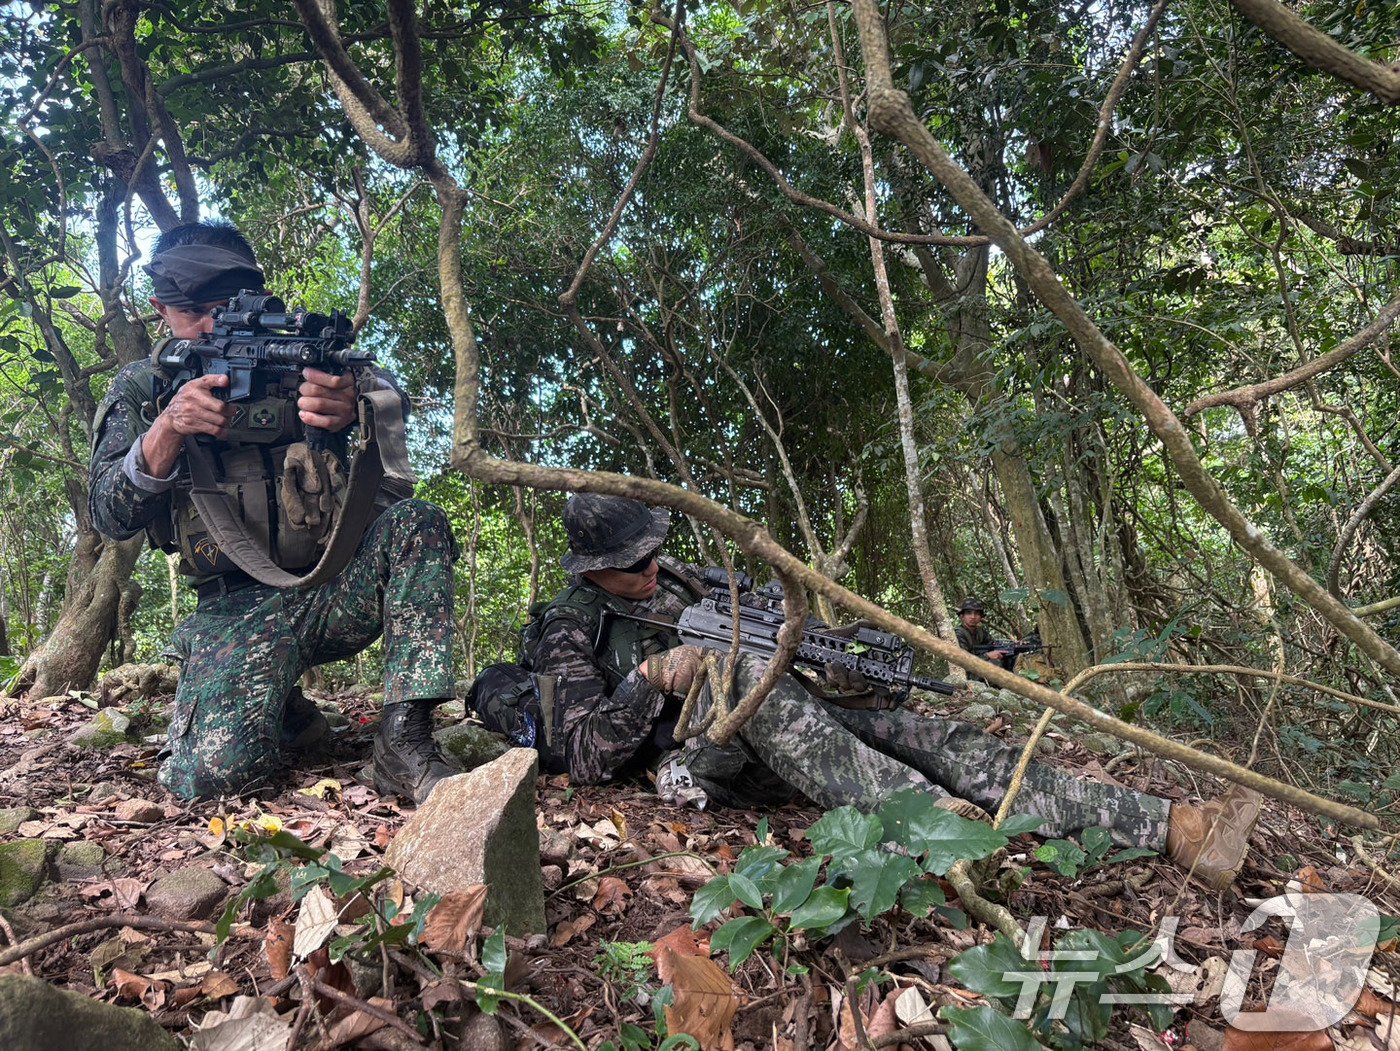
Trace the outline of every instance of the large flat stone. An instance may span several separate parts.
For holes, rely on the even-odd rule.
[[[17,831],[20,825],[27,821],[32,820],[38,817],[38,812],[32,808],[26,806],[11,808],[0,808],[0,835],[6,835]]]
[[[62,1049],[66,1051],[179,1051],[180,1041],[154,1021],[146,1011],[104,1004],[80,994],[60,989],[38,978],[17,974],[0,974],[0,1049]]]
[[[489,889],[485,907],[485,922],[516,936],[546,931],[538,836],[535,820],[535,785],[537,754],[533,749],[516,748],[473,771],[443,780],[390,844],[385,860],[405,881],[425,891],[442,894],[485,883]]]
[[[152,911],[162,917],[175,920],[207,919],[213,916],[229,892],[229,886],[217,875],[208,869],[191,867],[176,871],[156,882],[146,892],[146,901]]]

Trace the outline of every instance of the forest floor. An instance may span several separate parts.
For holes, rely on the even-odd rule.
[[[690,929],[690,899],[714,872],[728,872],[768,817],[769,844],[808,854],[804,833],[822,815],[812,806],[788,805],[770,812],[682,809],[661,804],[644,784],[572,790],[564,777],[539,779],[538,807],[548,931],[527,939],[507,939],[506,989],[535,1002],[506,1001],[493,1018],[477,1011],[471,985],[492,969],[477,919],[431,939],[433,947],[375,949],[369,965],[331,964],[324,947],[294,965],[288,955],[306,908],[285,891],[242,907],[227,941],[213,952],[212,918],[260,870],[229,833],[242,822],[285,831],[338,855],[350,877],[373,874],[405,817],[396,800],[379,798],[367,771],[376,705],[362,693],[311,694],[348,718],[329,755],[299,770],[294,783],[271,798],[190,804],[174,799],[155,782],[159,743],[122,743],[109,750],[79,750],[66,739],[95,713],[78,698],[10,710],[0,722],[0,808],[31,807],[38,813],[1,838],[96,844],[85,868],[78,849],[62,847],[70,863],[29,902],[4,911],[5,942],[24,941],[75,923],[83,926],[5,965],[94,998],[149,1011],[160,1025],[198,1047],[269,1051],[286,1047],[497,1047],[566,1046],[570,1037],[535,1007],[544,1007],[590,1046],[652,1047],[654,993],[663,984],[640,943],[666,942],[679,955],[706,956],[707,933]],[[1169,1026],[1152,1025],[1140,1009],[1118,1007],[1099,1046],[1131,1049],[1400,1048],[1400,1027],[1390,1016],[1397,973],[1391,922],[1356,1010],[1326,1032],[1274,1038],[1228,1031],[1218,1002],[1227,959],[1237,949],[1259,952],[1248,999],[1266,995],[1289,933],[1279,921],[1246,933],[1241,927],[1257,902],[1296,888],[1363,894],[1387,917],[1400,913],[1398,888],[1357,859],[1346,833],[1269,802],[1254,834],[1249,862],[1231,895],[1205,894],[1160,856],[1098,865],[1069,878],[1035,859],[1038,838],[1018,836],[1000,865],[998,897],[1019,921],[1046,916],[1050,931],[1085,927],[1110,934],[1165,931],[1164,917],[1175,917],[1176,968],[1157,968],[1191,1002],[1176,1006]],[[786,969],[761,950],[705,995],[733,1018],[712,1044],[742,1048],[951,1047],[942,1037],[904,1028],[943,1007],[986,1003],[949,972],[948,961],[992,935],[963,914],[946,883],[950,906],[920,920],[898,911],[809,946],[798,932],[787,943]],[[1103,760],[1068,732],[1052,736],[1053,763],[1177,799],[1187,797],[1187,778],[1133,752]],[[226,886],[223,902],[184,921],[154,912],[145,894],[162,876],[191,868],[211,870]],[[404,889],[389,881],[387,895],[402,904]]]

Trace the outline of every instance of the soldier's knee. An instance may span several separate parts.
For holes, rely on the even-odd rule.
[[[245,746],[208,754],[197,748],[176,748],[161,766],[158,776],[160,781],[172,794],[187,800],[207,799],[227,795],[246,795],[261,791],[275,784],[282,769],[280,754],[274,745],[244,741]]]
[[[455,558],[456,547],[450,523],[445,512],[435,504],[417,499],[401,500],[384,512],[382,517],[390,535],[405,541],[425,542],[448,551]]]

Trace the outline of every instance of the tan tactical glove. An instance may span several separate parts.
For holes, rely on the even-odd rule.
[[[280,496],[289,523],[295,528],[314,532],[328,529],[347,484],[345,473],[338,459],[328,450],[312,450],[305,442],[290,445],[285,455]]]
[[[681,645],[647,658],[642,667],[643,677],[654,687],[664,693],[685,697],[704,663],[703,649],[690,645]]]

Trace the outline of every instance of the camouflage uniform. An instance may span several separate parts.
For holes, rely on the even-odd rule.
[[[174,794],[191,798],[255,790],[270,784],[281,770],[284,706],[301,673],[315,665],[352,656],[385,635],[385,704],[453,696],[452,565],[457,547],[442,509],[418,500],[394,503],[367,529],[350,564],[334,579],[314,589],[278,589],[245,580],[203,585],[197,610],[177,627],[170,652],[184,662],[168,737],[172,754],[162,766],[159,778]],[[104,535],[123,540],[170,516],[173,482],[148,477],[132,446],[151,424],[155,366],[143,361],[122,369],[103,403],[96,421],[90,483],[90,508],[94,523]]]
[[[797,789],[826,809],[850,803],[867,812],[878,808],[891,794],[906,788],[959,796],[994,811],[1021,754],[969,724],[896,710],[856,711],[814,696],[792,674],[783,679],[730,744],[721,748],[700,737],[685,743],[686,765],[709,796],[724,805],[752,807],[785,802]],[[561,747],[573,780],[587,785],[641,770],[677,744],[671,737],[680,702],[650,686],[640,669],[610,669],[598,655],[609,647],[608,634],[630,629],[627,621],[612,619],[595,646],[597,626],[555,602],[545,613],[533,661],[534,671],[556,677],[555,711]],[[1031,764],[1015,809],[1046,819],[1040,833],[1059,837],[1090,827],[1104,827],[1120,845],[1164,848],[1169,801],[1117,787],[1077,779],[1038,763]],[[675,589],[660,588],[647,602],[627,602],[579,578],[572,587],[597,591],[599,606],[673,620],[686,604]],[[762,661],[743,655],[735,689],[742,693],[762,672]],[[678,636],[659,629],[642,647],[645,652],[659,652],[679,643]],[[663,569],[683,578],[694,571],[662,560]],[[707,686],[700,705],[709,704]]]

